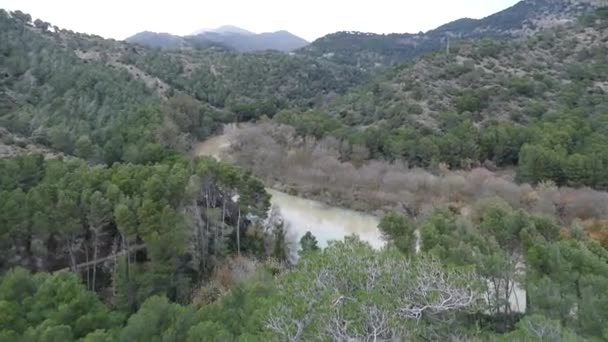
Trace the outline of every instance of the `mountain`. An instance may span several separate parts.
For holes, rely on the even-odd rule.
[[[199,47],[220,46],[240,52],[251,52],[271,50],[286,52],[290,52],[301,48],[309,44],[309,42],[287,31],[281,31],[256,34],[235,26],[226,25],[212,30],[202,30],[193,35],[183,37],[162,33],[142,32],[126,39],[127,42],[134,43],[150,47],[170,49],[177,49],[187,47]]]
[[[236,26],[230,25],[224,25],[214,29],[202,29],[198,30],[191,34],[193,36],[210,32],[220,33],[224,34],[228,33],[232,33],[244,35],[253,35],[254,33]]]
[[[384,67],[403,63],[430,52],[447,48],[449,38],[451,44],[459,40],[483,37],[508,38],[526,36],[550,27],[574,21],[578,16],[591,12],[596,6],[599,0],[523,0],[511,7],[495,14],[479,20],[466,18],[452,22],[425,33],[411,34],[391,34],[383,35],[370,33],[352,32],[340,32],[328,35],[315,41],[298,52],[306,55],[326,58],[336,62],[368,68]]]
[[[231,33],[229,34],[238,34],[248,36],[256,34],[254,33],[249,31],[232,25],[225,25],[212,30],[212,32],[213,32],[225,34]]]
[[[225,46],[239,52],[252,52],[269,50],[273,50],[285,52],[290,52],[303,47],[309,44],[307,41],[286,31],[281,31],[257,34],[243,34],[226,31],[227,32],[208,32],[192,36],[185,37],[185,40],[193,44],[199,44],[209,42]]]
[[[127,42],[131,43],[135,43],[155,48],[178,48],[186,46],[187,44],[186,40],[181,37],[173,35],[166,33],[158,33],[147,31],[137,33],[137,34],[126,39]]]

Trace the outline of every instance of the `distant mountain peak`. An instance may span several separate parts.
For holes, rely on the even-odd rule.
[[[213,32],[220,33],[232,33],[244,35],[252,35],[256,34],[252,32],[233,25],[223,25],[213,30]]]
[[[208,28],[198,30],[192,33],[192,35],[198,35],[208,33],[231,34],[238,34],[242,35],[247,36],[255,35],[255,33],[239,27],[232,25],[223,25],[214,29]]]
[[[268,32],[257,34],[233,25],[225,25],[214,29],[206,29],[200,30],[191,35],[183,37],[165,34],[150,32],[141,32],[127,39],[127,42],[136,43],[147,46],[164,48],[169,49],[195,46],[200,47],[218,46],[242,52],[251,52],[269,50],[275,50],[285,52],[290,52],[302,48],[310,43],[306,40],[291,33],[285,30],[281,30],[274,32]]]

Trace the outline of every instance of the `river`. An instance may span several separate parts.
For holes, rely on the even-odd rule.
[[[309,230],[317,239],[320,247],[325,247],[329,241],[342,239],[346,236],[355,234],[375,248],[380,248],[385,244],[378,229],[379,219],[371,215],[339,207],[330,206],[320,202],[291,195],[267,187],[267,192],[272,196],[271,205],[278,207],[284,220],[288,227],[288,238],[295,243]],[[193,153],[198,156],[209,156],[221,160],[229,148],[232,135],[238,133],[238,128],[234,125],[228,125],[225,130],[224,134],[213,137],[196,145]],[[525,292],[517,283],[510,298],[511,306],[515,312],[525,312],[526,304]],[[421,247],[417,244],[417,251]]]
[[[351,210],[327,205],[320,202],[303,198],[272,189],[266,188],[267,192],[272,196],[270,203],[278,208],[288,228],[289,237],[297,242],[308,230],[317,238],[320,247],[325,247],[330,240],[340,240],[347,236],[355,234],[374,247],[379,248],[383,246],[384,242],[378,229],[379,219],[374,216]],[[231,136],[239,130],[234,126],[227,126],[224,134],[213,137],[196,145],[193,152],[198,156],[209,156],[220,160],[225,152],[229,149]]]

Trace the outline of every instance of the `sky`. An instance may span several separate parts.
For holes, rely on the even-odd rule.
[[[356,31],[380,33],[413,33],[429,30],[446,23],[464,17],[481,18],[513,5],[519,0],[213,0],[146,0],[0,0],[0,7],[9,10],[20,10],[57,26],[79,32],[94,34],[107,38],[124,39],[138,32],[145,31],[164,32],[180,35],[187,35],[204,28],[212,28],[224,25],[234,25],[257,33],[287,30],[310,41],[330,33],[341,31]]]

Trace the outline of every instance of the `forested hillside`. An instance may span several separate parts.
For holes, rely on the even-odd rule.
[[[324,110],[303,115],[293,112],[283,112],[276,117],[279,122],[292,125],[302,134],[310,134],[319,137],[329,135],[366,147],[374,158],[405,159],[410,165],[424,167],[445,163],[451,168],[467,168],[487,161],[498,167],[519,166],[518,178],[523,181],[535,182],[551,180],[558,184],[584,185],[605,188],[608,176],[605,172],[608,164],[606,129],[608,106],[608,51],[606,47],[608,36],[608,12],[601,10],[594,14],[581,18],[579,23],[561,27],[537,34],[522,42],[501,42],[488,39],[457,45],[449,53],[439,52],[421,58],[414,63],[395,68],[380,79],[358,88],[335,100]]]
[[[603,0],[524,0],[507,9],[482,19],[476,19],[464,18],[447,24],[425,33],[396,33],[383,35],[370,33],[356,32],[341,32],[330,34],[315,41],[310,45],[303,48],[299,52],[306,55],[320,57],[343,64],[359,66],[367,69],[382,68],[401,64],[412,60],[417,57],[439,50],[444,50],[451,44],[470,39],[487,38],[507,39],[524,36],[573,21],[578,17],[593,10]]]
[[[34,23],[29,15],[19,12],[10,15],[2,10],[0,17],[2,43],[0,58],[0,124],[12,133],[27,137],[33,142],[85,159],[110,163],[117,161],[146,162],[162,160],[164,147],[184,149],[194,141],[204,139],[228,121],[253,119],[263,115],[272,115],[280,108],[307,108],[322,103],[354,86],[367,80],[367,75],[355,69],[301,57],[293,57],[278,53],[250,54],[244,55],[221,50],[194,50],[173,54],[59,29],[39,20]]]
[[[211,49],[174,52],[165,52],[156,50],[128,51],[120,55],[123,61],[165,81],[176,90],[186,92],[199,100],[221,108],[227,109],[235,113],[240,121],[256,119],[263,115],[273,116],[278,110],[289,108],[311,108],[325,104],[334,97],[357,85],[362,84],[369,80],[369,76],[358,69],[305,57],[287,55],[277,52],[269,52],[246,54],[239,54]]]

